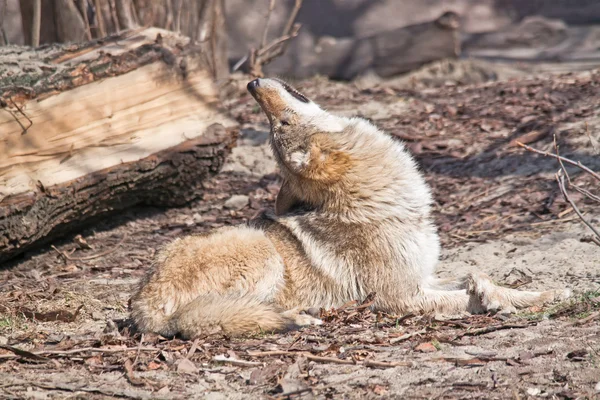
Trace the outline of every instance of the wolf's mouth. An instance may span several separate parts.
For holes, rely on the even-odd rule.
[[[286,82],[276,78],[272,78],[274,80],[281,84],[287,92],[297,99],[305,103],[309,103],[309,99],[297,90],[286,83]]]

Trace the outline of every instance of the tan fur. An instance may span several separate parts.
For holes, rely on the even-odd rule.
[[[247,226],[220,229],[209,234],[178,239],[159,252],[153,268],[131,300],[132,318],[140,329],[171,336],[177,334],[191,338],[218,332],[235,335],[259,331],[276,331],[322,322],[301,312],[313,307],[332,307],[376,293],[375,309],[393,313],[419,312],[453,314],[490,311],[511,312],[520,307],[542,304],[564,295],[565,291],[526,292],[498,287],[483,273],[473,273],[460,279],[441,280],[433,276],[439,253],[439,240],[430,215],[431,194],[414,161],[401,144],[362,119],[337,117],[323,110],[282,81],[261,78],[249,85],[249,89],[269,119],[271,126],[271,144],[284,180],[274,212],[267,211],[254,218]]]

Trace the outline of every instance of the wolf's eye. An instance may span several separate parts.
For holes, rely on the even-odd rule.
[[[288,126],[291,124],[286,120],[281,120],[280,122],[282,126]]]

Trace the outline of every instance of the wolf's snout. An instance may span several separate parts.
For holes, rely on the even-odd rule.
[[[255,91],[259,86],[259,80],[257,77],[257,79],[250,81],[247,85],[247,90],[251,92]]]

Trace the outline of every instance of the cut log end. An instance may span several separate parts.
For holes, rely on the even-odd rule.
[[[1,76],[0,106],[0,263],[87,223],[93,218],[138,204],[169,206],[182,205],[198,196],[201,182],[219,170],[235,141],[237,124],[218,110],[219,98],[212,72],[201,49],[192,49],[185,38],[160,29],[150,28],[122,34],[119,40],[106,40],[79,46],[55,46],[33,58],[31,53],[20,58],[27,59],[29,67],[8,76]],[[11,68],[12,60],[6,59],[7,69]],[[29,82],[26,86],[14,82]]]

